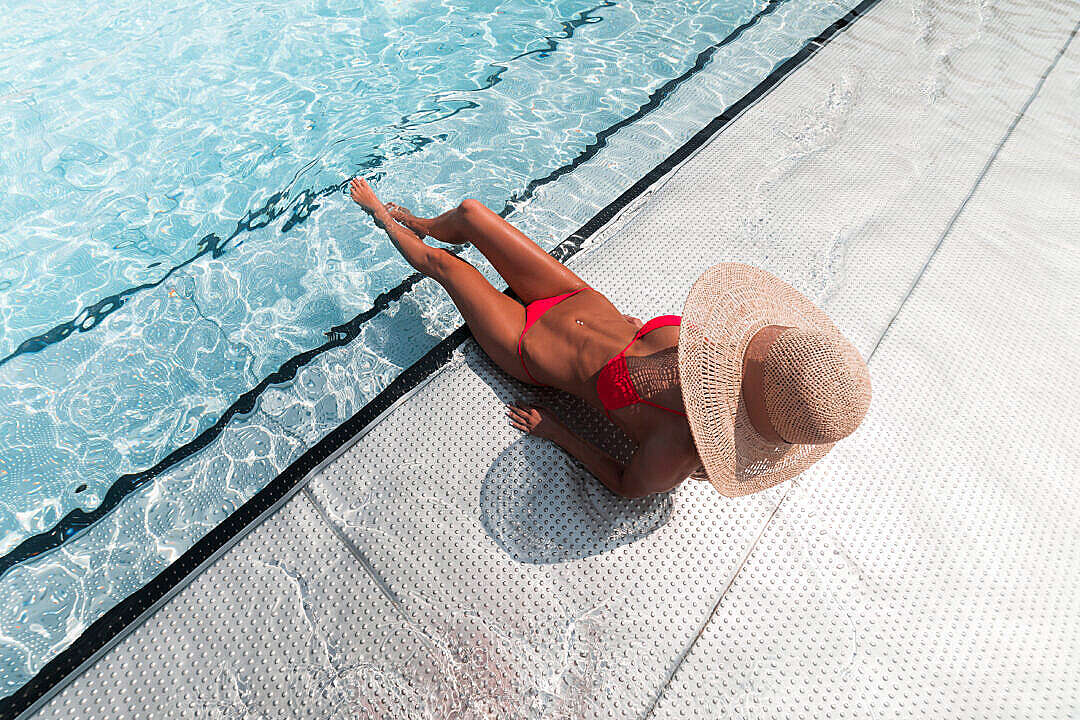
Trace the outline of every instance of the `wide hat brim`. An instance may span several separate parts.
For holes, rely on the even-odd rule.
[[[680,381],[685,409],[703,468],[692,477],[708,480],[721,494],[733,498],[762,490],[796,476],[831,450],[834,444],[777,444],[762,437],[751,425],[742,397],[743,356],[749,342],[757,332],[768,325],[781,325],[839,335],[839,331],[829,317],[804,295],[774,275],[753,266],[736,263],[722,263],[709,268],[695,281],[684,303],[678,347]]]

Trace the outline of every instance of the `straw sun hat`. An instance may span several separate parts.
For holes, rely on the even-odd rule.
[[[870,382],[867,366],[853,345],[843,336],[825,313],[795,289],[767,271],[739,263],[721,263],[706,270],[694,283],[683,307],[678,350],[682,395],[692,433],[703,467],[693,477],[707,480],[724,496],[734,497],[762,490],[795,476],[826,454],[838,440],[853,432],[870,406]],[[774,430],[784,440],[778,444],[760,435],[751,424],[742,396],[743,355],[755,333],[768,325],[788,326],[769,347],[762,365],[764,405]]]

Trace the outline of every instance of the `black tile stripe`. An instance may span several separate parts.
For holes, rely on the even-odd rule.
[[[111,647],[183,586],[184,582],[218,557],[251,528],[290,497],[319,465],[365,430],[395,402],[445,365],[455,350],[472,336],[464,325],[436,345],[366,405],[293,462],[288,468],[135,594],[127,598],[89,626],[74,643],[46,665],[17,692],[4,699],[0,712],[0,720],[8,720],[28,716],[58,691],[66,681]],[[574,255],[587,239],[659,179],[680,164],[776,86],[838,34],[882,0],[865,0],[802,46],[799,51],[779,65],[754,88],[719,115],[550,252],[562,261]]]

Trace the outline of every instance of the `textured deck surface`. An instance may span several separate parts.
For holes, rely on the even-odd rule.
[[[41,718],[615,717],[1075,717],[1080,710],[1080,519],[1077,487],[1080,355],[1080,264],[1080,41],[1067,45],[1080,15],[1076,2],[942,4],[886,0],[598,233],[571,265],[626,312],[644,317],[678,311],[686,290],[702,268],[724,259],[754,263],[780,275],[823,305],[869,359],[876,397],[864,427],[798,480],[740,500],[722,499],[704,484],[688,483],[667,497],[633,501],[615,499],[559,451],[504,425],[501,402],[517,397],[539,399],[580,417],[580,430],[599,439],[610,436],[602,419],[567,400],[517,385],[470,345],[290,500],[42,709]]]

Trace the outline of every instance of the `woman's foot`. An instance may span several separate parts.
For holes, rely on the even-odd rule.
[[[355,202],[371,215],[375,214],[377,210],[381,209],[382,204],[364,178],[353,178],[349,185],[350,195]]]
[[[395,221],[407,227],[415,233],[420,239],[424,239],[429,233],[429,225],[431,220],[414,216],[409,210],[394,203],[385,203],[385,207]]]

